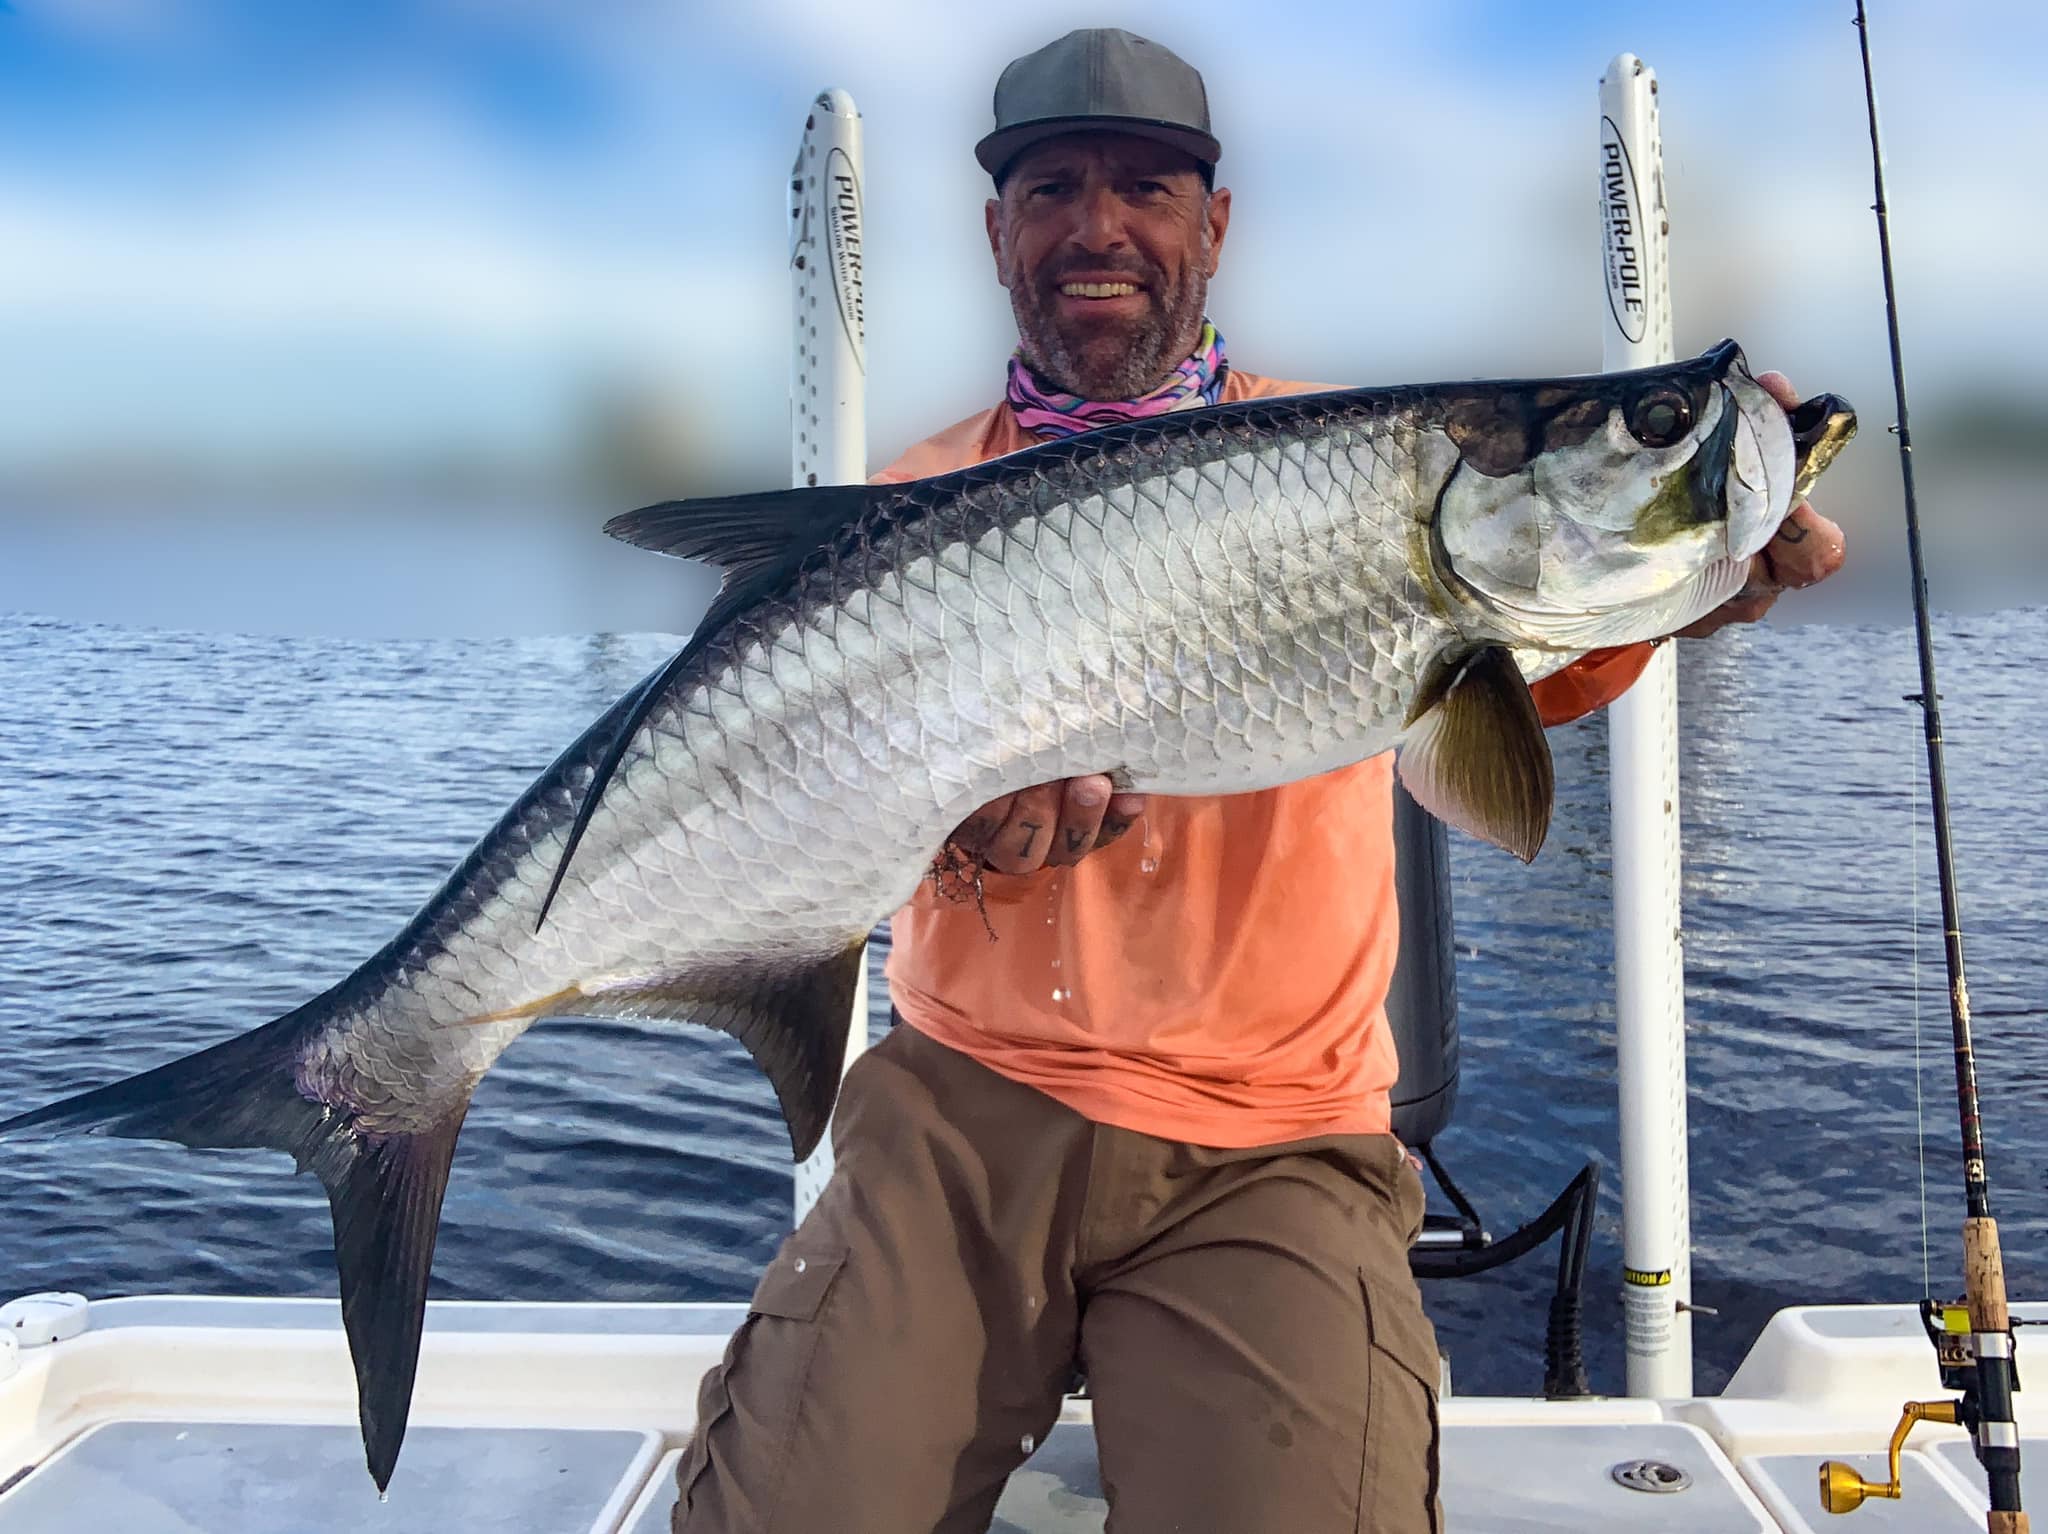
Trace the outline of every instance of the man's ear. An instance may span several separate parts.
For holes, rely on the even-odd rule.
[[[987,200],[985,207],[985,220],[987,236],[999,283],[1005,288],[1009,287],[1003,249],[1002,208],[1000,194]]]
[[[1210,195],[1206,214],[1210,235],[1208,276],[1213,278],[1218,272],[1231,209],[1231,191],[1227,188],[1218,188]]]

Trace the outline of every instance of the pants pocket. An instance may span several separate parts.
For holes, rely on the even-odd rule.
[[[716,1465],[717,1475],[735,1483],[721,1489],[720,1503],[766,1509],[763,1530],[769,1526],[820,1333],[819,1320],[832,1287],[847,1259],[846,1248],[799,1250],[787,1245],[761,1277],[747,1315],[731,1339],[722,1362],[707,1375],[699,1392],[697,1427],[678,1469],[679,1501],[672,1527],[682,1531],[705,1489],[704,1478]]]
[[[1440,1372],[1435,1338],[1411,1279],[1405,1273],[1396,1278],[1360,1272],[1360,1282],[1369,1328],[1367,1423],[1359,1498],[1358,1534],[1441,1534],[1440,1481],[1440,1430],[1436,1389]]]

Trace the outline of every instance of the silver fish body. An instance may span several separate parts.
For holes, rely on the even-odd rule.
[[[548,1014],[670,1018],[721,1027],[744,1040],[774,1084],[800,1155],[818,1139],[835,1093],[857,949],[869,928],[913,893],[949,831],[977,806],[1025,785],[1095,771],[1146,793],[1214,794],[1273,787],[1404,744],[1403,774],[1426,805],[1532,855],[1549,806],[1548,762],[1525,685],[1591,647],[1664,634],[1731,596],[1791,503],[1801,453],[1790,426],[1729,345],[1675,368],[1575,380],[1356,391],[1230,405],[1114,427],[932,480],[652,507],[614,524],[632,542],[728,564],[728,584],[687,649],[595,724],[516,803],[405,930],[346,981],[294,1013],[214,1049],[1,1125],[0,1131],[71,1129],[289,1149],[328,1184],[372,1474],[386,1483],[402,1440],[438,1207],[456,1134],[476,1082],[520,1032]]]
[[[840,950],[912,894],[944,836],[973,808],[1017,787],[1083,772],[1114,771],[1135,790],[1209,794],[1267,787],[1365,757],[1393,744],[1424,670],[1457,636],[1452,610],[1412,559],[1430,494],[1398,412],[1233,434],[1223,423],[1150,453],[1074,454],[864,530],[784,597],[760,604],[713,641],[655,699],[595,807],[544,923],[536,919],[595,753],[575,750],[551,771],[523,817],[498,829],[472,876],[452,883],[396,952],[373,1007],[333,1029],[310,1074],[324,1099],[350,1101],[373,1132],[408,1132],[442,1115],[547,996],[576,1001],[647,990],[707,964],[760,968],[780,953],[803,965]],[[422,1025],[453,1030],[447,1060],[405,1082],[386,1065]]]

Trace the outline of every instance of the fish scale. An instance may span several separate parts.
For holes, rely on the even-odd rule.
[[[1209,794],[1269,788],[1403,744],[1402,775],[1426,807],[1531,856],[1549,816],[1549,761],[1526,685],[1591,645],[1664,634],[1732,594],[1794,496],[1795,468],[1812,456],[1729,343],[1683,365],[1593,379],[1350,391],[1181,412],[1100,430],[907,486],[838,487],[648,508],[613,524],[629,541],[726,565],[728,581],[687,647],[573,742],[491,829],[408,926],[343,982],[284,1017],[195,1055],[0,1124],[0,1134],[70,1129],[288,1150],[328,1187],[368,1465],[383,1486],[403,1442],[440,1201],[469,1095],[500,1053],[540,1017],[565,1014],[700,1022],[739,1037],[767,1073],[801,1156],[821,1134],[835,1094],[861,942],[874,923],[913,894],[951,830],[976,807],[1034,783],[1099,771],[1140,792]],[[1652,397],[1679,429],[1647,442],[1625,423]],[[1727,468],[1740,460],[1769,481],[1761,492]]]

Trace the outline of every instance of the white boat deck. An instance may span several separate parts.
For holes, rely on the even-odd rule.
[[[389,1500],[381,1504],[363,1466],[351,1372],[333,1301],[134,1297],[93,1303],[83,1335],[19,1353],[19,1368],[0,1387],[0,1534],[74,1534],[89,1527],[131,1534],[297,1534],[346,1529],[398,1534],[664,1534],[673,1498],[673,1464],[690,1429],[696,1384],[745,1310],[738,1305],[433,1304],[410,1430]],[[1840,1530],[1962,1534],[1984,1528],[1982,1481],[1959,1429],[1921,1426],[1905,1458],[1905,1502],[1869,1502],[1847,1522],[1820,1513],[1815,1492],[1818,1461],[1835,1456],[1881,1478],[1884,1448],[1902,1400],[1940,1396],[1931,1353],[1911,1307],[1824,1307],[1784,1311],[1773,1320],[1722,1396],[1681,1401],[1454,1398],[1443,1403],[1444,1506],[1455,1534],[1578,1534],[1595,1529],[1653,1528],[1689,1534]],[[1078,1402],[1013,1478],[992,1527],[1001,1534],[1095,1534],[1105,1518],[1085,1402]],[[2048,1401],[2036,1412],[2020,1397],[2030,1507],[2047,1493]],[[1683,1489],[1650,1493],[1619,1484],[1614,1467],[1646,1460],[1684,1472]],[[2048,1319],[2048,1307],[2023,1306],[2027,1319]]]

